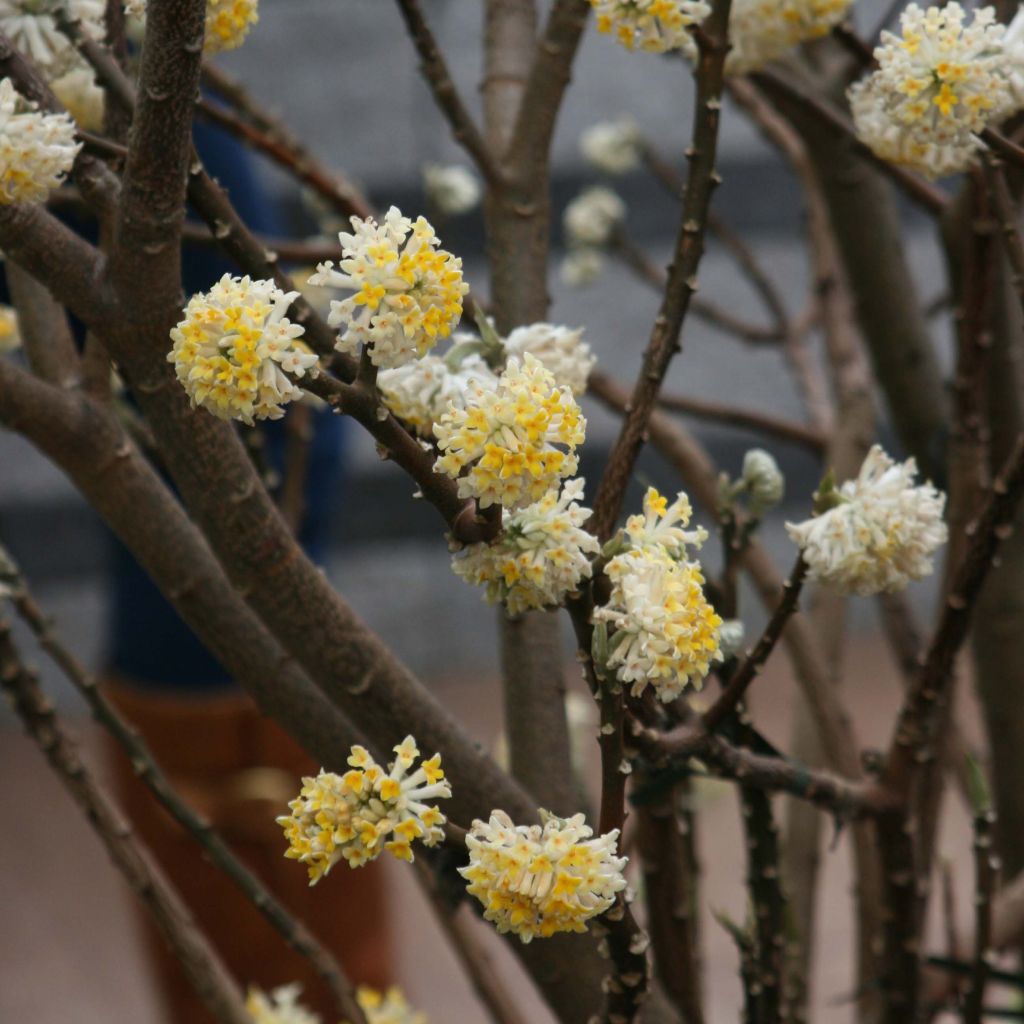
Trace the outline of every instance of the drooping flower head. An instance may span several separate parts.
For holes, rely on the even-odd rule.
[[[57,12],[65,8],[70,19],[79,23],[80,29],[88,38],[98,40],[104,37],[105,0],[0,0],[0,29],[20,52],[31,59],[47,77],[59,76],[81,62],[73,43],[57,28]]]
[[[884,31],[875,53],[879,69],[850,88],[849,99],[858,135],[881,158],[912,166],[933,178],[965,169],[981,145],[977,135],[989,125],[998,124],[1022,105],[1017,88],[1021,63],[1005,46],[1006,27],[997,23],[994,7],[979,8],[968,25],[961,4],[952,2],[943,7],[921,8],[912,2],[901,15],[901,36]]]
[[[598,32],[613,34],[619,43],[630,50],[637,48],[652,52],[661,53],[685,47],[690,38],[687,28],[704,20],[710,13],[710,5],[703,0],[590,0],[596,14]]]
[[[451,403],[456,409],[464,409],[473,385],[493,390],[497,385],[498,378],[478,354],[468,355],[455,370],[451,370],[444,359],[431,354],[394,369],[383,370],[379,373],[377,383],[386,406],[398,417],[414,429],[421,437],[432,438],[435,424],[440,421]],[[460,337],[468,337],[457,332],[453,339],[458,345]]]
[[[430,201],[439,212],[447,216],[457,216],[472,210],[480,201],[482,193],[480,183],[471,170],[459,165],[446,165],[428,164],[423,167],[423,175],[425,190]]]
[[[400,989],[394,986],[390,987],[383,993],[366,986],[360,986],[356,993],[356,998],[367,1019],[367,1024],[428,1024],[428,1019],[425,1014],[415,1011],[408,1003]]]
[[[708,535],[702,527],[687,531],[692,512],[687,495],[680,493],[672,505],[652,487],[645,496],[643,514],[629,517],[622,538],[625,549],[610,560],[604,570],[613,587],[608,603],[594,610],[593,621],[608,631],[607,666],[622,683],[630,684],[632,694],[639,697],[650,684],[661,700],[671,702],[688,686],[699,689],[713,662],[722,660],[718,631],[723,622],[703,595],[704,578],[698,562],[687,560],[687,546],[699,547]]]
[[[414,223],[392,206],[380,224],[371,218],[351,218],[353,233],[339,233],[344,255],[336,271],[332,262],[321,263],[309,282],[356,292],[342,301],[332,301],[329,322],[332,326],[346,325],[336,345],[339,350],[356,354],[362,344],[368,346],[373,364],[383,368],[395,368],[425,355],[438,341],[449,336],[461,318],[463,297],[469,289],[462,277],[462,260],[437,247],[438,241],[429,222],[420,216]]]
[[[486,587],[486,599],[493,603],[502,601],[513,616],[530,609],[557,605],[585,579],[591,577],[592,567],[587,556],[596,554],[600,547],[596,537],[581,528],[592,512],[577,503],[583,499],[584,480],[576,479],[566,483],[561,494],[553,490],[538,502],[517,511],[503,511],[503,532],[494,542],[468,545],[455,554],[452,565],[456,574],[471,583]]]
[[[75,124],[67,114],[42,113],[16,91],[10,79],[5,78],[0,81],[0,204],[45,201],[51,192],[58,188],[71,168],[81,145],[75,139]]]
[[[255,987],[250,987],[247,994],[246,1009],[254,1024],[321,1024],[320,1017],[298,1002],[302,987],[298,983],[276,988],[268,994]]]
[[[584,157],[595,168],[608,174],[617,176],[625,174],[639,166],[641,137],[638,124],[632,117],[626,116],[613,121],[598,122],[582,133],[580,141],[581,150]]]
[[[574,474],[579,463],[574,449],[584,441],[586,422],[568,387],[556,387],[553,377],[534,356],[527,354],[522,365],[512,358],[493,389],[473,382],[466,393],[466,408],[457,408],[453,402],[434,430],[443,455],[435,463],[435,470],[457,479],[459,496],[477,498],[482,508],[498,503],[509,509],[520,508],[542,498],[564,478]]]
[[[458,870],[469,883],[466,890],[484,906],[484,918],[494,923],[500,933],[515,932],[524,944],[536,937],[547,938],[559,932],[585,932],[587,921],[609,909],[626,884],[623,872],[628,858],[616,856],[618,829],[594,839],[582,813],[564,820],[541,811],[543,825],[516,826],[502,810],[493,810],[488,822],[475,820],[466,838],[470,864]]]
[[[583,340],[583,328],[574,329],[542,322],[516,328],[504,339],[503,346],[507,356],[522,359],[528,353],[536,357],[553,376],[557,386],[568,386],[577,397],[585,392],[589,375],[597,360],[588,343]]]
[[[910,583],[933,573],[932,555],[949,537],[943,517],[945,496],[929,483],[915,486],[916,464],[913,458],[897,464],[876,444],[869,452],[856,479],[843,483],[836,495],[838,503],[826,512],[799,524],[787,524],[787,529],[809,566],[809,576],[841,592],[862,595],[902,590]]]
[[[186,307],[183,318],[171,332],[172,350],[167,357],[194,405],[201,405],[222,419],[235,418],[251,425],[254,419],[280,419],[285,404],[302,397],[302,392],[285,373],[300,377],[317,365],[317,357],[299,339],[305,330],[284,316],[298,292],[285,293],[271,281],[254,281],[247,276],[239,278],[226,274],[209,292],[193,295]]]
[[[583,191],[566,206],[563,216],[563,224],[570,247],[600,247],[608,244],[625,219],[626,207],[622,199],[611,189],[599,185]]]
[[[236,49],[243,44],[252,26],[258,22],[258,0],[207,0],[203,52],[208,55]],[[127,18],[142,19],[146,15],[147,0],[125,0],[125,11]]]
[[[429,801],[452,796],[437,754],[413,767],[420,755],[412,735],[393,748],[397,756],[386,772],[362,746],[353,746],[348,762],[352,769],[341,776],[321,770],[317,777],[305,777],[300,795],[288,805],[291,813],[278,818],[290,846],[284,856],[307,864],[311,884],[315,884],[342,859],[355,868],[377,858],[385,850],[402,860],[413,861],[412,844],[416,839],[431,847],[443,839],[446,817]]]

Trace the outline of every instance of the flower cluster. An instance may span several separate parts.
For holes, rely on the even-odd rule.
[[[184,311],[184,318],[171,330],[172,349],[167,358],[194,405],[201,405],[222,419],[236,418],[251,425],[254,419],[276,419],[282,417],[284,405],[303,396],[286,374],[300,377],[317,365],[317,357],[299,339],[304,329],[284,316],[298,292],[285,293],[272,282],[225,275],[209,292],[193,295]]]
[[[689,41],[688,27],[704,20],[710,12],[710,5],[703,0],[590,0],[596,14],[598,32],[614,35],[618,42],[628,49],[640,48],[647,51],[661,53],[685,47]]]
[[[503,346],[507,356],[523,360],[528,353],[534,356],[554,378],[556,385],[568,387],[577,396],[585,392],[589,375],[597,360],[588,344],[583,339],[583,328],[573,329],[541,322],[527,326],[515,328],[504,341]]]
[[[321,1024],[320,1017],[298,1002],[302,987],[296,983],[274,989],[268,995],[255,987],[250,987],[246,1001],[246,1009],[254,1024]]]
[[[374,365],[386,368],[398,367],[424,355],[441,339],[448,337],[461,318],[463,297],[469,289],[462,279],[461,260],[440,249],[432,227],[422,216],[413,222],[392,206],[380,224],[371,218],[351,218],[353,233],[339,233],[344,255],[336,271],[332,262],[321,263],[309,283],[355,291],[348,299],[331,301],[330,325],[347,325],[336,346],[341,351],[356,353],[361,345],[367,345]]]
[[[825,35],[846,16],[853,0],[735,0],[730,11],[729,26],[730,50],[726,59],[726,73],[732,75],[754,72],[799,44]],[[696,57],[696,47],[691,41],[689,55]]]
[[[431,439],[436,424],[449,408],[449,402],[455,409],[465,409],[467,396],[474,387],[493,390],[499,380],[477,353],[463,359],[457,370],[452,370],[442,358],[431,355],[394,369],[384,370],[379,373],[377,383],[386,406],[398,417],[414,429],[422,437]],[[460,337],[469,337],[457,333],[453,339],[458,345]]]
[[[393,986],[383,993],[366,986],[360,986],[356,993],[356,999],[367,1020],[367,1024],[427,1024],[427,1018],[425,1014],[416,1011],[411,1008],[400,989]]]
[[[921,8],[912,2],[901,15],[901,37],[885,31],[874,55],[879,69],[850,88],[849,97],[856,130],[861,138],[878,156],[893,162],[911,165],[932,178],[964,170],[981,146],[978,133],[988,126],[999,123],[1022,106],[1019,85],[1020,61],[1005,27],[997,23],[994,7],[979,8],[969,24],[965,24],[966,13],[959,3],[952,2],[943,7]]]
[[[609,909],[626,885],[623,873],[627,858],[616,856],[618,829],[594,839],[582,813],[565,820],[542,812],[543,826],[515,826],[505,811],[493,810],[488,822],[475,820],[466,838],[470,864],[458,870],[468,880],[467,892],[477,898],[484,907],[484,918],[494,923],[500,933],[515,932],[523,943],[565,931],[584,932],[587,921]]]
[[[913,459],[897,464],[876,444],[867,456],[856,479],[844,483],[833,495],[837,503],[824,513],[799,524],[787,524],[787,530],[809,565],[809,575],[841,592],[862,595],[897,591],[933,572],[931,556],[947,539],[948,531],[943,519],[945,496],[930,484],[915,486],[916,465]]]
[[[18,322],[17,314],[13,307],[0,304],[0,355],[15,351],[21,347],[21,340]]]
[[[468,212],[479,204],[481,197],[481,186],[475,175],[467,168],[457,165],[444,165],[428,164],[423,167],[423,176],[426,195],[435,209],[446,216],[457,216]]]
[[[625,202],[612,190],[601,186],[595,186],[584,191],[567,205],[563,215],[563,222],[568,242],[571,247],[584,246],[600,247],[609,244],[615,232],[624,221],[626,212]]]
[[[305,777],[300,795],[289,804],[291,813],[277,818],[290,845],[285,856],[308,865],[310,884],[316,884],[342,857],[354,868],[376,859],[384,849],[403,860],[413,861],[412,842],[418,839],[430,847],[443,839],[444,814],[427,801],[451,797],[451,789],[444,776],[439,753],[409,772],[420,755],[412,735],[393,748],[397,757],[385,773],[363,746],[353,746],[348,762],[352,769],[341,776],[323,771],[315,778]]]
[[[492,544],[478,543],[463,548],[453,559],[453,569],[457,575],[473,584],[486,587],[486,598],[493,603],[501,600],[513,616],[532,609],[559,604],[566,594],[576,590],[582,580],[591,576],[592,568],[587,555],[596,554],[600,547],[596,538],[582,528],[592,512],[577,503],[583,499],[584,480],[576,479],[566,483],[561,494],[553,490],[538,502],[514,512],[503,511],[503,533]]]
[[[477,498],[482,509],[498,503],[511,510],[538,501],[561,480],[574,474],[579,463],[574,449],[584,441],[586,422],[568,387],[557,387],[553,377],[535,357],[527,353],[522,364],[512,358],[494,388],[487,388],[473,382],[466,393],[464,410],[452,404],[435,428],[438,445],[444,454],[436,461],[434,469],[457,479],[459,496]]]
[[[5,78],[0,81],[0,204],[45,201],[51,192],[58,188],[71,168],[81,145],[75,141],[75,124],[67,114],[38,113],[34,105],[20,96],[9,79]]]
[[[723,660],[718,633],[722,620],[707,601],[703,591],[704,578],[698,562],[686,560],[687,545],[700,546],[708,534],[702,529],[686,530],[692,511],[684,493],[671,505],[651,487],[644,498],[644,514],[629,517],[623,539],[626,549],[611,559],[605,569],[613,589],[607,604],[594,610],[593,622],[609,631],[608,648],[603,660],[621,682],[631,684],[631,694],[639,697],[650,683],[662,701],[671,702],[689,685],[699,688],[713,661]]]
[[[593,125],[582,134],[580,144],[583,156],[595,168],[608,174],[616,176],[625,174],[639,166],[641,138],[639,127],[633,118],[626,116],[614,121],[600,122]]]
[[[205,20],[204,53],[209,55],[239,48],[244,42],[252,26],[258,22],[258,0],[208,0]],[[125,0],[125,13],[130,18],[140,19],[145,17],[147,0]]]
[[[81,62],[76,49],[57,26],[57,13],[64,8],[70,20],[78,22],[80,29],[87,37],[98,40],[104,36],[105,0],[0,0],[0,29],[20,52],[31,59],[48,78],[61,75]]]
[[[74,119],[78,126],[87,131],[98,131],[102,130],[105,106],[105,93],[98,84],[91,68],[82,66],[68,72],[50,83],[53,92],[61,104]]]

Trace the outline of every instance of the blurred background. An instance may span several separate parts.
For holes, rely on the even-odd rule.
[[[95,840],[4,708],[0,718],[0,904],[0,1021],[155,1024],[159,1019],[122,887]],[[360,183],[377,207],[395,204],[411,215],[426,210],[421,174],[424,163],[466,163],[432,104],[395,7],[383,0],[261,0],[260,21],[241,50],[217,58],[326,162]],[[335,501],[325,569],[343,595],[413,670],[451,704],[485,746],[493,747],[500,733],[495,612],[453,575],[434,511],[411,499],[413,486],[396,467],[381,463],[368,436],[352,428],[346,434],[347,470]],[[561,210],[582,188],[601,181],[579,154],[579,133],[595,122],[630,113],[665,157],[678,167],[690,132],[692,82],[681,62],[626,52],[588,29],[556,136],[553,187],[556,238],[550,273],[553,323],[584,327],[602,370],[631,383],[657,307],[658,295],[614,260],[595,284],[572,290],[560,282]],[[107,621],[106,551],[99,523],[61,474],[17,437],[0,430],[0,537],[19,561],[42,604],[56,617],[62,635],[87,663],[98,668]],[[808,296],[808,274],[802,251],[800,197],[790,172],[737,111],[724,115],[716,212],[753,247],[796,317]],[[779,347],[746,345],[690,317],[665,390],[801,420],[802,408]],[[396,894],[391,909],[399,955],[395,970],[412,1000],[438,1024],[486,1019],[431,932],[433,925],[408,872],[388,871]],[[849,702],[866,743],[885,743],[899,684],[870,602],[853,602],[848,666]],[[850,941],[845,844],[828,856],[814,1020],[848,1020]],[[729,788],[708,785],[699,792],[707,808],[700,837],[707,873],[704,907],[745,912],[737,811]],[[626,232],[659,265],[664,265],[678,222],[673,200],[642,170],[610,183],[628,203]],[[467,0],[425,0],[424,5],[467,101],[477,106],[481,4]],[[805,517],[822,467],[808,451],[775,441],[768,443],[787,476],[787,499],[766,524],[764,536],[782,568],[793,560],[783,520]],[[746,319],[767,324],[765,312],[730,258],[713,239],[700,273],[701,296]],[[709,1021],[735,1022],[739,1005],[736,958],[729,939],[708,919]],[[438,226],[444,246],[463,257],[473,290],[487,296],[482,220],[478,210]],[[791,691],[785,657],[778,657],[754,697],[755,714],[771,739],[785,744]],[[907,211],[908,244],[924,302],[943,290],[940,257],[929,229]],[[745,431],[686,420],[722,469],[737,475],[746,448],[766,442]],[[583,399],[589,426],[582,470],[592,490],[617,422],[591,400]],[[80,702],[46,662],[34,655],[50,693],[90,744],[94,737]],[[288,211],[297,233],[310,227],[304,201],[288,178],[260,161],[260,174]],[[968,864],[969,836],[954,800],[942,852]],[[637,482],[679,489],[666,465],[649,452],[641,461]],[[909,592],[922,615],[930,616],[935,588],[924,582]],[[742,609],[749,636],[764,619],[749,593]],[[936,339],[946,359],[947,324],[936,319]],[[965,708],[966,730],[976,734],[973,707]],[[713,537],[705,552],[712,567],[719,560]],[[870,3],[859,15],[869,25],[878,17]],[[895,455],[895,442],[883,423],[882,439]],[[547,1020],[539,1006],[530,1020]]]

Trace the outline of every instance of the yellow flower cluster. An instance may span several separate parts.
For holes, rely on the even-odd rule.
[[[297,983],[275,989],[268,995],[252,986],[247,994],[246,1009],[254,1024],[321,1024],[321,1018],[297,1001],[301,990]],[[356,1001],[363,1012],[368,1024],[427,1024],[427,1016],[415,1011],[410,1007],[400,989],[393,986],[383,993],[365,986],[360,986],[356,992]]]
[[[493,810],[488,822],[476,820],[467,836],[469,865],[458,870],[469,881],[467,892],[477,898],[484,907],[484,918],[494,923],[500,933],[515,932],[524,944],[536,937],[546,938],[560,932],[586,932],[586,922],[609,909],[626,885],[623,870],[628,859],[616,856],[618,829],[594,839],[582,813],[564,820],[542,812],[543,826],[515,826],[505,811]]]
[[[367,1019],[368,1024],[427,1024],[428,1019],[426,1015],[411,1008],[400,989],[394,986],[390,987],[383,993],[365,986],[360,986],[357,991],[356,998]]]
[[[339,350],[356,354],[361,346],[367,345],[374,365],[393,369],[425,355],[438,341],[449,336],[459,322],[468,285],[463,281],[461,260],[440,248],[432,226],[423,216],[413,222],[392,206],[380,224],[371,218],[352,218],[353,233],[339,233],[344,257],[335,271],[333,261],[320,264],[310,284],[355,291],[354,295],[340,301],[332,300],[329,323],[333,326],[347,325],[336,345]]]
[[[644,499],[644,515],[629,518],[624,537],[627,549],[610,560],[604,571],[613,585],[607,604],[594,610],[593,621],[609,630],[607,664],[621,682],[631,684],[631,694],[639,697],[650,684],[662,701],[671,702],[689,685],[699,688],[712,662],[722,660],[718,630],[723,621],[706,600],[703,590],[704,579],[699,563],[686,560],[688,544],[699,546],[707,536],[705,530],[686,531],[691,507],[684,493],[671,505],[652,487]]]
[[[0,81],[0,204],[43,202],[61,185],[82,145],[75,140],[75,122],[66,114],[39,113],[33,105],[18,94],[9,78]]]
[[[280,419],[284,405],[303,396],[287,374],[301,377],[316,366],[317,358],[299,338],[305,330],[284,316],[298,292],[283,293],[272,281],[253,281],[249,277],[235,278],[226,274],[210,291],[191,297],[183,318],[169,334],[174,346],[167,357],[194,405],[201,405],[222,419],[236,418],[251,425],[254,418]]]
[[[659,53],[686,47],[689,40],[688,26],[701,22],[711,11],[710,5],[703,0],[590,0],[595,11],[598,31],[607,34],[613,34],[619,43],[630,50],[636,48]]]
[[[258,22],[258,0],[208,0],[205,32],[204,53],[211,54],[236,49],[243,44],[252,25]]]
[[[503,532],[494,542],[468,545],[453,557],[453,569],[457,575],[478,586],[486,586],[486,598],[493,603],[501,600],[513,616],[530,609],[558,605],[566,594],[576,590],[583,579],[591,577],[592,567],[587,555],[595,555],[600,548],[597,538],[582,528],[592,511],[577,504],[583,498],[584,480],[576,479],[566,483],[561,496],[554,489],[538,502],[518,511],[503,511]]]
[[[726,74],[745,74],[758,70],[803,42],[823,36],[844,18],[853,0],[735,0],[730,12],[729,27],[730,50],[726,59]]]
[[[0,304],[0,355],[15,351],[21,347],[21,340],[17,314],[13,307]]]
[[[396,757],[386,773],[363,746],[354,746],[348,759],[351,770],[341,776],[323,771],[315,778],[305,777],[300,795],[288,805],[292,813],[277,818],[290,845],[284,856],[306,863],[311,884],[317,883],[342,857],[354,868],[377,858],[384,849],[400,859],[413,861],[412,842],[418,839],[430,847],[443,839],[444,814],[425,801],[452,796],[437,753],[409,774],[420,753],[410,735],[394,749]]]
[[[531,504],[558,486],[558,481],[575,473],[579,461],[574,449],[584,441],[586,422],[569,388],[556,386],[552,375],[532,354],[526,354],[522,365],[512,358],[493,389],[472,384],[466,398],[466,406],[463,410],[452,404],[435,428],[439,449],[445,454],[436,461],[434,469],[458,480],[459,495],[478,498],[482,508],[496,503],[511,509]]]

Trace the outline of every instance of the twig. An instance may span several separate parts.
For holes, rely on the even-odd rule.
[[[799,556],[783,588],[781,599],[765,627],[753,651],[749,652],[730,678],[725,688],[702,718],[703,725],[709,734],[714,733],[737,708],[743,699],[748,688],[760,672],[777,643],[788,620],[796,610],[808,567],[802,556]]]
[[[306,488],[309,474],[310,448],[314,435],[312,412],[308,405],[298,404],[288,411],[284,424],[285,438],[284,469],[278,505],[284,518],[296,535],[300,533],[305,518],[306,506]]]
[[[420,7],[418,0],[397,0],[400,11],[420,58],[420,68],[433,94],[438,106],[448,121],[454,138],[469,154],[485,179],[492,187],[499,187],[503,183],[504,175],[491,150],[462,101],[452,79],[443,55]]]
[[[134,771],[158,801],[199,845],[211,863],[228,877],[281,935],[289,946],[307,958],[333,994],[337,1010],[353,1024],[366,1024],[366,1019],[355,999],[353,988],[337,961],[233,853],[216,830],[194,811],[170,783],[144,741],[100,691],[95,679],[55,633],[50,622],[31,594],[19,569],[0,545],[0,584],[11,587],[9,598],[18,614],[64,674],[88,704],[93,715],[120,745],[131,762]]]
[[[600,539],[606,540],[612,533],[660,389],[673,355],[680,350],[680,333],[698,282],[696,277],[704,249],[704,238],[712,193],[720,178],[715,168],[727,39],[730,0],[719,0],[696,38],[699,50],[696,73],[697,88],[692,145],[688,151],[690,170],[682,200],[681,223],[669,272],[666,290],[643,359],[643,366],[635,384],[626,415],[598,487],[591,526]]]
[[[963,1024],[982,1024],[984,1017],[984,996],[995,954],[991,947],[993,930],[992,911],[993,898],[999,874],[999,861],[995,854],[993,833],[995,822],[995,815],[991,810],[983,809],[974,818],[975,888],[975,912],[976,922],[974,958],[963,1010]]]
[[[981,139],[996,153],[1009,162],[1018,166],[1024,166],[1024,148],[995,129],[986,127],[980,134]]]
[[[1000,233],[1012,272],[1011,281],[1024,309],[1024,242],[1018,227],[1014,201],[1011,196],[1004,172],[999,162],[995,160],[987,160],[985,166],[992,197],[999,224]]]
[[[252,1024],[239,991],[218,956],[192,918],[188,908],[126,824],[79,757],[78,752],[56,716],[53,707],[40,690],[35,676],[22,663],[12,640],[8,623],[0,618],[0,683],[25,727],[104,844],[116,867],[153,915],[159,929],[206,1007],[220,1024]]]

